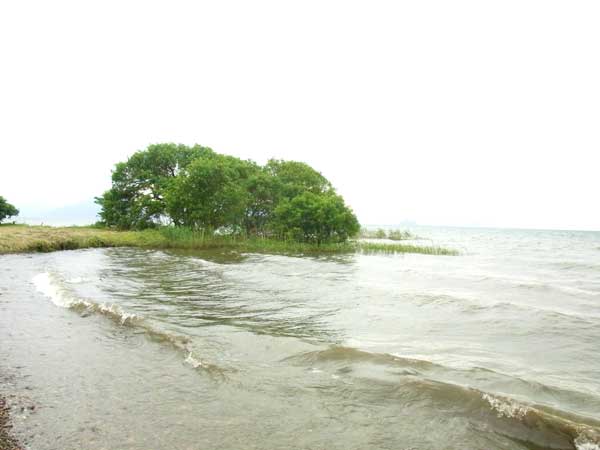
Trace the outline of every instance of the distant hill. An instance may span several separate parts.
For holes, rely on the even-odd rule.
[[[83,225],[92,224],[99,220],[97,215],[101,208],[92,201],[83,202],[54,209],[29,208],[25,207],[21,208],[21,213],[16,219],[17,222],[22,222],[30,224],[40,224],[60,226],[77,225]]]

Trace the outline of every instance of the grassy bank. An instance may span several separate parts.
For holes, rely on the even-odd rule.
[[[245,252],[275,253],[282,254],[317,254],[358,252],[391,254],[396,253],[417,253],[433,255],[457,255],[456,251],[433,246],[422,246],[394,243],[389,244],[355,241],[339,244],[325,244],[320,246],[292,241],[285,241],[255,237],[225,236],[216,236],[184,229],[167,227],[158,229],[139,231],[119,231],[90,227],[60,227],[13,225],[0,225],[0,253],[37,252],[102,247],[133,247],[166,249],[170,248],[187,249],[211,249],[222,248]]]

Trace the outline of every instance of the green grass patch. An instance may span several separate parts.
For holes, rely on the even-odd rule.
[[[0,227],[0,253],[41,252],[106,247],[134,247],[164,249],[180,249],[199,250],[220,249],[251,253],[290,254],[297,255],[354,253],[379,254],[417,253],[431,255],[458,255],[457,251],[434,246],[422,246],[399,243],[376,243],[360,240],[338,243],[316,245],[288,240],[279,240],[267,238],[235,235],[221,235],[181,228],[169,227],[139,231],[118,231],[93,227],[63,227],[4,225]]]
[[[409,253],[413,253],[431,255],[456,256],[460,253],[458,251],[437,246],[422,246],[407,244],[393,243],[389,244],[368,242],[357,242],[357,250],[363,253],[370,254],[388,254]]]

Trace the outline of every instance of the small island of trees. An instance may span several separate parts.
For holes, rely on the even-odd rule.
[[[357,218],[328,180],[320,173],[305,163],[272,159],[262,166],[252,161],[217,153],[207,147],[166,143],[151,145],[146,149],[135,153],[125,162],[117,163],[112,174],[112,187],[95,201],[101,206],[100,216],[102,225],[124,230],[139,230],[169,225],[214,233],[241,234],[316,244],[344,242],[359,232],[360,228]]]
[[[19,214],[19,210],[14,206],[12,204],[8,203],[4,197],[0,196],[0,223],[4,220],[11,217],[16,216]]]
[[[272,159],[262,166],[255,162],[217,153],[207,147],[167,144],[154,144],[132,155],[127,161],[118,163],[112,171],[112,187],[94,200],[100,205],[100,221],[93,226],[53,227],[3,224],[0,228],[0,254],[34,251],[40,252],[101,247],[134,247],[154,249],[177,249],[199,251],[212,249],[292,255],[343,253],[373,253],[382,254],[415,253],[434,255],[457,255],[457,251],[436,246],[422,246],[415,243],[372,242],[372,239],[398,240],[415,239],[410,233],[393,230],[364,231],[359,237],[360,228],[357,218],[328,180],[320,173],[305,163]],[[0,196],[0,220],[19,214],[18,210]]]

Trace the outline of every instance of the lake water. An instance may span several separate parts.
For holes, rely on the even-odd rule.
[[[154,251],[135,249],[96,249],[40,254],[0,256],[0,392],[12,404],[15,434],[32,450],[169,449],[600,449],[600,232],[498,230],[421,227],[411,231],[437,244],[460,250],[461,256],[397,255],[346,255],[331,257],[297,257],[209,252]]]

